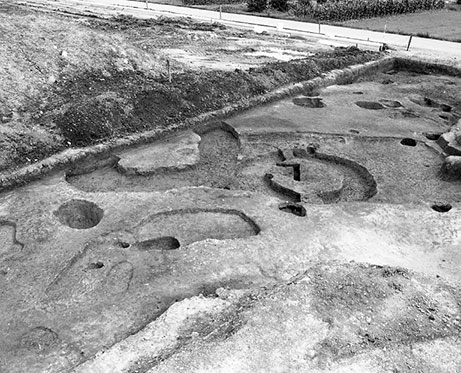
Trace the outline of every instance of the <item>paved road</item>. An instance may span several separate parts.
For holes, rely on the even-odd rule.
[[[99,11],[131,14],[142,18],[146,18],[158,15],[181,16],[191,17],[195,19],[222,23],[238,27],[253,28],[257,31],[280,32],[305,35],[318,38],[320,43],[344,45],[345,44],[353,45],[358,44],[367,45],[371,48],[378,48],[383,42],[399,51],[405,51],[409,42],[409,36],[335,26],[310,23],[239,14],[217,12],[208,10],[151,3],[146,7],[146,2],[141,1],[121,0],[31,0],[26,4],[47,4],[55,6],[71,6],[95,12]],[[416,37],[412,37],[410,49],[411,54],[434,59],[450,60],[453,64],[461,66],[461,43],[450,42]]]

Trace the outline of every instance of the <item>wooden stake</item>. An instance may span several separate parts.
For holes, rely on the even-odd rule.
[[[319,35],[321,32],[321,28],[320,21],[318,21],[318,31]]]
[[[168,80],[170,84],[172,81],[171,73],[170,64],[170,60],[167,59],[167,68]]]
[[[407,49],[406,48],[407,52],[409,50],[412,39],[412,35],[411,35],[408,42]]]

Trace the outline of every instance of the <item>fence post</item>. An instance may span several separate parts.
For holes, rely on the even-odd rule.
[[[144,1],[146,2],[146,9],[149,9],[148,4],[148,0]]]

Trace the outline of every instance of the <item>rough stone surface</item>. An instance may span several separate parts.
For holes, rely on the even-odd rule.
[[[457,179],[461,178],[461,156],[450,156],[446,157],[442,165],[441,170],[443,174],[449,176],[450,178]]]
[[[129,152],[124,152],[118,164],[119,169],[126,174],[140,174],[138,175],[152,174],[166,170],[180,170],[194,166],[199,161],[200,157],[199,150],[200,136],[192,131],[186,131],[175,136],[150,145],[135,149]]]
[[[447,155],[461,156],[461,146],[457,141],[455,132],[450,131],[441,135],[437,141],[437,143],[443,150]]]
[[[461,130],[458,126],[451,128],[451,132],[453,132],[455,137],[456,143],[461,146]]]

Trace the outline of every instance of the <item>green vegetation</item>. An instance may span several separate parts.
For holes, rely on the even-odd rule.
[[[242,3],[242,0],[183,0],[183,4],[186,5],[202,5],[231,4],[237,4]]]
[[[459,26],[461,23],[461,5],[453,3],[445,5],[444,9],[414,13],[377,17],[339,22],[337,24],[344,26],[363,29],[383,32],[384,30],[389,33],[395,33],[407,35],[452,41],[457,42],[461,42],[461,29]]]
[[[354,19],[400,14],[409,13],[425,10],[439,9],[443,8],[445,4],[444,0],[345,0],[296,0],[290,5],[290,9],[296,17],[308,18],[323,21],[344,21]],[[273,0],[268,2],[265,0],[248,0],[247,4],[249,12],[262,12],[266,10],[269,5],[271,9],[282,11],[288,11],[288,6],[286,0]]]
[[[267,10],[268,8],[282,12],[284,12],[288,11],[288,5],[287,0],[248,0],[247,4],[248,8],[248,11],[253,12],[263,12]]]

